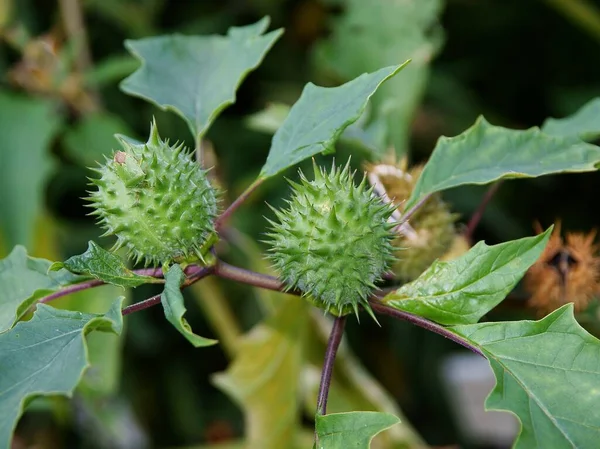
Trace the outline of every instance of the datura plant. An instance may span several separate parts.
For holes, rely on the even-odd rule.
[[[257,67],[281,34],[281,30],[268,32],[268,18],[251,25],[232,29],[226,36],[162,36],[125,42],[142,65],[120,84],[123,91],[180,115],[193,134],[196,152],[162,139],[154,121],[146,144],[118,135],[120,147],[94,170],[88,204],[114,246],[111,251],[92,241],[85,252],[58,263],[28,256],[23,246],[16,246],[0,266],[0,449],[9,449],[18,419],[36,396],[72,395],[89,365],[94,349],[87,347],[87,334],[105,332],[121,334],[124,316],[161,304],[166,320],[193,346],[199,348],[220,343],[231,360],[230,368],[214,377],[214,383],[239,403],[248,425],[240,448],[307,448],[306,434],[317,449],[367,448],[377,433],[378,448],[424,448],[427,435],[420,437],[379,384],[362,371],[358,377],[346,350],[337,354],[346,321],[362,314],[387,315],[430,330],[486,358],[498,380],[486,401],[486,409],[511,411],[521,421],[514,448],[596,449],[600,440],[600,342],[576,322],[571,298],[565,296],[539,321],[479,322],[506,297],[535,262],[539,272],[548,271],[556,255],[544,252],[553,228],[516,240],[489,246],[482,241],[454,254],[450,248],[459,234],[451,208],[442,198],[443,191],[469,184],[489,184],[504,179],[595,171],[600,163],[600,147],[586,141],[600,135],[596,101],[567,119],[550,119],[541,126],[519,131],[492,125],[482,117],[458,137],[440,137],[426,165],[411,169],[382,160],[383,149],[366,142],[352,161],[323,168],[318,161],[335,150],[337,141],[367,135],[370,117],[363,114],[372,95],[388,95],[382,84],[410,82],[403,72],[409,61],[364,74],[340,86],[324,88],[309,83],[274,132],[266,161],[254,182],[229,205],[211,184],[202,154],[204,136],[224,108],[234,103],[236,90],[247,74]],[[270,261],[277,277],[226,263],[232,249],[247,250],[229,218],[265,182],[313,157],[313,174],[290,179],[291,195],[286,205],[268,215],[263,235],[268,247],[261,261]],[[228,327],[239,317],[217,294],[208,296],[207,316],[218,340],[197,335],[186,320],[182,289],[196,283],[207,285],[209,275],[280,293],[256,298],[264,303],[264,319],[242,338]],[[119,297],[106,313],[94,314],[56,308],[49,304],[59,297],[108,283],[128,289],[151,283],[165,285],[161,294],[128,306]],[[327,344],[321,377],[311,375],[320,338]],[[313,428],[307,429],[299,397],[305,397],[304,408],[315,412]],[[368,154],[365,174],[356,174],[351,164]],[[121,249],[144,268],[127,267]],[[370,411],[349,410],[350,404],[361,404]],[[591,236],[585,242],[589,251],[595,251]],[[227,315],[227,321],[214,314],[216,309]],[[330,387],[335,394],[327,411]],[[377,104],[400,101],[392,96]],[[590,264],[593,280],[597,264]]]

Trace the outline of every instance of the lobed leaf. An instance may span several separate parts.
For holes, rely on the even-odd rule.
[[[318,153],[333,151],[335,143],[346,128],[360,118],[370,98],[376,91],[380,85],[403,69],[409,61],[401,65],[387,67],[369,74],[364,74],[341,86],[330,88],[320,87],[310,83],[306,85],[299,99],[292,107],[281,126],[274,135],[267,160],[260,173],[260,178],[268,178]]]
[[[180,266],[176,264],[170,267],[165,276],[165,288],[161,295],[161,299],[166,319],[195,347],[202,347],[214,345],[217,341],[199,336],[192,331],[190,325],[183,316],[186,311],[184,304],[184,299],[181,291],[181,287],[185,279],[185,275]]]
[[[233,397],[245,411],[246,420],[246,439],[248,447],[259,447],[263,449],[277,449],[285,447],[295,447],[300,416],[299,403],[299,389],[303,358],[304,340],[307,329],[308,303],[295,297],[283,300],[276,311],[266,321],[255,326],[239,343],[239,351],[227,371],[214,377],[216,385]]]
[[[567,304],[539,321],[526,321],[487,323],[452,327],[453,331],[481,349],[488,359],[496,377],[496,384],[486,401],[486,408],[497,410],[507,410],[516,414],[521,423],[521,430],[513,447],[517,449],[541,448],[548,449],[560,449],[567,448],[590,449],[596,448],[600,439],[600,350],[600,341],[585,331],[574,318],[572,304]]]
[[[41,298],[59,290],[63,287],[80,282],[86,278],[72,274],[65,270],[61,270],[57,272],[48,272],[52,262],[44,259],[30,257],[23,246],[17,245],[7,258],[0,260],[0,332],[6,331],[19,319],[23,316],[31,305]]]
[[[49,149],[52,138],[59,128],[61,119],[52,101],[35,98],[31,98],[0,91],[0,134],[2,138],[0,146],[0,189],[3,193],[0,197],[0,237],[7,249],[19,244],[29,246],[33,235],[35,223],[39,216],[44,203],[44,195],[45,183],[53,167]]]
[[[600,137],[600,98],[595,98],[580,108],[577,112],[570,116],[561,119],[549,118],[545,121],[541,129],[545,134],[563,137],[576,137],[586,141],[594,140]]]
[[[577,138],[553,136],[544,133],[536,127],[525,130],[511,130],[490,124],[481,116],[472,127],[458,136],[450,138],[446,137],[440,138],[413,191],[405,207],[408,209],[428,194],[466,184],[486,184],[504,178],[536,177],[556,173],[595,171],[600,160],[600,147],[583,142]]]
[[[150,276],[146,276],[138,275],[127,268],[119,257],[105,250],[92,241],[89,241],[88,248],[84,254],[74,256],[63,262],[56,262],[50,267],[50,271],[62,269],[65,269],[73,273],[89,275],[104,282],[123,287],[136,287],[143,284],[150,283],[159,283],[163,280]]]
[[[375,120],[368,124],[362,123],[367,113],[363,113],[359,120],[348,126],[342,133],[339,138],[339,142],[343,144],[350,145],[354,148],[364,153],[371,158],[376,158],[380,157],[381,148],[385,148],[385,144],[386,124],[381,120]],[[286,104],[274,102],[276,103],[269,103],[263,110],[249,116],[245,121],[249,128],[259,132],[273,134],[281,127],[290,111],[291,107]]]
[[[9,449],[11,436],[18,419],[29,402],[37,396],[60,394],[70,396],[89,365],[84,335],[93,330],[97,330],[119,334],[122,327],[121,306],[122,298],[118,298],[106,314],[100,315],[54,309],[44,304],[39,304],[32,320],[18,323],[14,328],[0,336],[0,368],[2,372],[0,379],[0,449]]]
[[[375,435],[401,421],[395,416],[387,413],[375,412],[348,412],[323,415],[316,415],[315,420],[315,425],[317,440],[315,444],[315,449],[368,449],[371,441]]]
[[[205,133],[222,110],[235,102],[235,92],[247,74],[261,63],[265,55],[281,35],[283,30],[277,30],[263,35],[269,25],[269,19],[265,17],[257,23],[243,27],[233,27],[229,29],[227,36],[183,36],[178,34],[125,41],[126,48],[142,62],[142,66],[121,83],[121,89],[128,94],[140,97],[165,110],[172,110],[184,119],[195,137],[199,140]]]
[[[529,237],[490,246],[481,241],[460,257],[448,262],[435,261],[421,276],[414,281],[404,285],[394,292],[382,299],[389,306],[421,316],[445,325],[468,324],[475,323],[504,299],[534,262],[538,259],[546,245],[552,231],[552,227],[545,232],[533,237]]]
[[[428,80],[429,66],[442,44],[442,31],[438,21],[445,2],[441,0],[397,1],[381,0],[345,0],[341,2],[344,11],[331,22],[331,32],[314,47],[315,66],[331,78],[348,80],[364,72],[369,72],[405,59],[411,59],[411,63],[402,76],[391,80],[379,89],[372,101],[371,118],[385,127],[385,141],[376,147],[381,158],[391,145],[398,155],[404,154],[408,147],[412,123]]]

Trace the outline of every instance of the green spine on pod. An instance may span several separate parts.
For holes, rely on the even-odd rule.
[[[279,223],[269,220],[271,227],[269,234],[269,257],[288,289],[298,289],[313,304],[337,316],[345,315],[353,311],[357,314],[360,305],[372,315],[367,298],[393,260],[394,223],[388,221],[393,212],[393,207],[382,202],[369,187],[365,178],[356,186],[348,163],[341,171],[333,165],[330,173],[314,165],[314,181],[308,181],[300,171],[300,184],[290,181],[293,190],[291,199],[287,200],[288,208],[284,210],[274,210]]]
[[[217,195],[207,178],[207,171],[202,169],[182,145],[170,146],[168,142],[161,140],[155,122],[151,126],[149,141],[144,144],[136,144],[123,138],[119,139],[123,149],[115,153],[112,159],[107,159],[105,164],[94,170],[101,176],[90,181],[98,188],[88,198],[100,225],[106,230],[104,236],[115,235],[117,239],[113,250],[123,247],[128,248],[128,255],[138,262],[143,260],[146,265],[157,265],[171,262],[186,263],[198,261],[205,263],[210,247],[218,240],[213,223],[217,213]]]
[[[437,192],[431,196],[412,217],[409,221],[410,227],[394,240],[397,258],[392,269],[398,279],[407,282],[414,280],[428,268],[436,259],[441,258],[450,250],[457,235],[455,223],[459,215],[453,213]],[[382,185],[387,195],[393,202],[400,213],[404,213],[403,204],[410,196],[422,171],[423,166],[416,166],[409,170],[406,169],[406,160],[398,164],[388,163],[369,165],[367,169],[368,173],[377,175],[377,179]]]

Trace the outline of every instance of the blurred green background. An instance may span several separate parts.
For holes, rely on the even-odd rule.
[[[32,255],[57,261],[84,251],[90,238],[109,245],[84,208],[89,168],[117,148],[115,132],[145,140],[153,115],[164,138],[194,144],[183,120],[119,91],[118,83],[139,65],[124,49],[123,40],[174,32],[186,34],[224,34],[229,26],[250,24],[269,14],[272,29],[284,27],[286,31],[258,69],[250,74],[239,90],[236,104],[226,110],[207,134],[216,181],[225,189],[225,202],[233,200],[257,176],[269,149],[271,135],[254,127],[249,118],[274,103],[294,104],[306,82],[333,86],[365,72],[413,58],[412,65],[384,88],[373,101],[374,118],[388,131],[383,139],[415,164],[426,160],[440,135],[453,136],[470,126],[481,113],[492,123],[520,129],[541,124],[547,116],[566,116],[600,93],[600,2],[588,0],[196,0],[0,0],[0,189],[0,256],[5,257],[15,244],[24,244]],[[210,382],[211,374],[225,370],[230,356],[219,346],[195,350],[165,322],[162,310],[156,308],[128,316],[125,336],[121,341],[106,335],[93,352],[99,363],[88,374],[73,402],[57,399],[36,401],[19,426],[15,447],[80,448],[189,447],[236,440],[245,432],[242,411]],[[461,433],[442,393],[439,365],[444,356],[459,349],[451,343],[415,327],[381,318],[381,328],[369,320],[348,322],[348,343],[361,362],[399,404],[408,419],[429,444],[474,447]],[[547,226],[560,217],[565,229],[587,231],[597,226],[599,214],[594,205],[600,178],[597,173],[505,182],[491,202],[474,236],[491,244],[531,234],[535,219]],[[278,205],[288,189],[282,176],[263,185],[235,215],[232,223],[244,234],[230,236],[239,244],[222,247],[227,260],[260,271],[267,269],[258,244],[248,243],[247,236],[260,240],[269,211],[264,202]],[[231,283],[209,280],[188,291],[188,319],[199,335],[214,336],[215,331],[206,317],[206,302],[217,296],[234,312],[240,331],[247,331],[266,314],[256,292]],[[57,306],[102,312],[118,292],[104,287],[61,300]],[[444,194],[465,223],[487,189],[467,186]],[[531,316],[519,300],[509,300],[487,319],[516,319]],[[130,294],[129,301],[138,301],[158,292],[143,286]],[[354,151],[359,160],[366,155],[341,145],[341,158]]]

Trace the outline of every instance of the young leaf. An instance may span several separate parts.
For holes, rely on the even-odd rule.
[[[32,320],[18,323],[14,328],[0,336],[0,365],[2,372],[0,379],[0,449],[9,449],[11,435],[24,407],[36,396],[60,394],[70,396],[88,365],[86,345],[84,335],[93,330],[97,330],[119,334],[122,326],[121,307],[122,298],[118,298],[107,313],[103,315],[89,314],[55,309],[43,304],[39,304]]]
[[[294,447],[300,415],[298,404],[300,377],[302,370],[304,339],[307,329],[308,310],[306,302],[293,298],[281,299],[278,310],[264,322],[253,328],[239,343],[239,350],[235,359],[226,372],[214,376],[215,383],[235,399],[244,408],[247,419],[246,434],[247,447],[259,447],[263,449],[277,449],[287,447]]]
[[[333,151],[335,143],[345,129],[359,118],[365,109],[369,99],[376,91],[381,84],[393,76],[408,64],[408,60],[403,65],[387,67],[369,74],[364,74],[341,86],[332,88],[319,87],[311,83],[306,85],[298,101],[294,104],[282,125],[274,135],[267,160],[261,171],[260,178],[268,178],[306,159],[319,153]]]
[[[553,173],[582,172],[594,171],[600,160],[600,147],[585,143],[576,138],[551,136],[544,133],[536,127],[525,130],[513,130],[491,125],[481,116],[472,127],[458,136],[450,138],[444,137],[440,138],[413,191],[405,207],[408,209],[428,194],[466,184],[486,184],[502,178],[536,177]]]
[[[174,111],[184,119],[195,137],[202,137],[221,111],[235,101],[235,92],[247,74],[259,65],[269,50],[282,33],[281,29],[263,35],[269,24],[269,18],[264,18],[255,24],[239,28],[233,27],[229,29],[227,36],[183,36],[178,34],[126,41],[126,48],[141,61],[143,66],[121,83],[121,89],[128,94],[140,97],[153,103],[162,109]]]
[[[349,412],[324,415],[316,415],[315,420],[315,426],[317,438],[315,445],[315,449],[368,449],[371,441],[375,435],[399,422],[398,418],[391,414],[378,412]]]
[[[7,258],[0,260],[0,332],[6,331],[20,318],[34,302],[41,298],[59,290],[63,287],[79,282],[85,279],[74,275],[65,270],[47,273],[52,263],[47,260],[28,256],[25,248],[19,245],[15,247]]]
[[[541,128],[542,132],[549,135],[564,137],[577,137],[586,141],[591,141],[600,137],[600,98],[595,98],[586,104],[573,115],[561,119],[549,118],[546,120]]]
[[[89,241],[88,248],[84,254],[74,256],[63,262],[55,262],[50,268],[50,270],[58,270],[64,268],[73,273],[90,275],[97,279],[101,280],[108,283],[124,287],[135,287],[147,283],[159,283],[163,281],[151,276],[146,276],[138,275],[126,268],[122,260],[117,256],[105,250],[92,241]]]
[[[387,295],[383,300],[389,306],[421,316],[445,325],[468,324],[476,323],[480,318],[504,299],[522,277],[530,266],[538,259],[546,245],[553,228],[550,228],[542,234],[490,246],[481,241],[459,258],[448,262],[435,261],[419,278],[412,282],[404,285],[394,292]]]
[[[170,267],[165,276],[166,281],[164,290],[161,296],[161,300],[166,318],[194,347],[202,347],[214,345],[217,341],[199,336],[193,333],[189,324],[183,317],[186,311],[184,304],[184,299],[180,289],[186,276],[180,266],[176,264]]]
[[[480,348],[488,359],[496,377],[496,385],[486,401],[486,408],[511,411],[517,415],[523,426],[513,448],[518,449],[538,448],[551,449],[574,448],[596,448],[600,439],[600,347],[600,341],[581,328],[574,318],[572,304],[568,304],[539,321],[528,321],[485,323],[453,327],[452,330]]]
[[[0,134],[2,138],[2,149],[0,149],[0,191],[3,192],[0,196],[0,237],[7,249],[19,244],[30,246],[36,220],[40,214],[44,199],[44,184],[53,167],[49,150],[49,144],[60,124],[60,115],[51,101],[12,94],[0,90]]]

